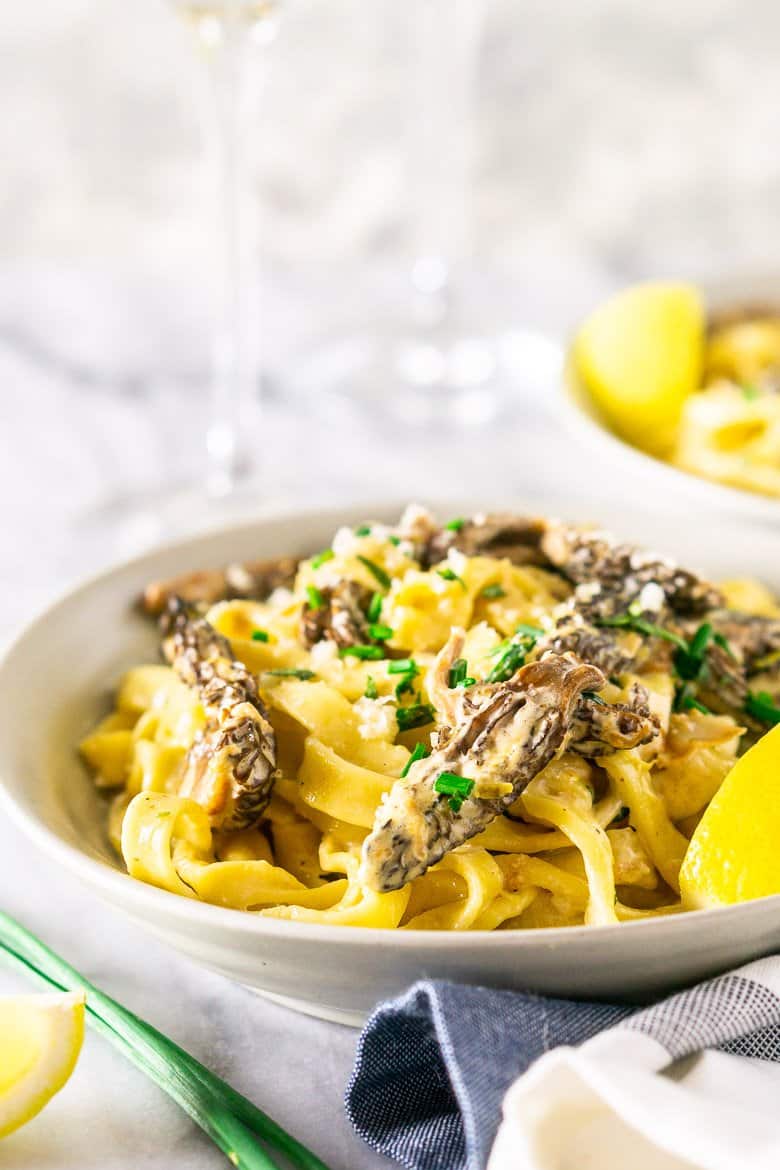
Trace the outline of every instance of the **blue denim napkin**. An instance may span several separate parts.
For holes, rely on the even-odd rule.
[[[346,1112],[359,1135],[375,1150],[411,1170],[483,1170],[499,1124],[502,1098],[510,1084],[543,1052],[563,1044],[578,1044],[632,1014],[636,1008],[557,999],[437,981],[420,981],[402,997],[379,1006],[367,1023],[359,1040],[355,1066],[346,1094]]]
[[[707,1049],[764,1062],[780,1063],[780,956],[769,956],[672,995],[647,1009],[568,1000],[433,981],[418,982],[402,997],[381,1005],[368,1021],[359,1040],[355,1067],[346,1095],[346,1110],[357,1132],[372,1148],[410,1170],[484,1170],[500,1121],[502,1100],[509,1085],[541,1055],[562,1045],[576,1046],[609,1028],[620,1046],[622,1034],[641,1032],[655,1040],[653,1068],[660,1048],[667,1058],[657,1067],[665,1067]],[[769,1130],[758,1144],[762,1165],[777,1166],[777,1132],[773,1117],[760,1116],[752,1124],[748,1100],[741,1126],[762,1123]],[[744,1150],[746,1137],[732,1118],[721,1138]],[[736,1096],[725,1086],[726,1100]],[[724,1164],[721,1147],[718,1165]]]

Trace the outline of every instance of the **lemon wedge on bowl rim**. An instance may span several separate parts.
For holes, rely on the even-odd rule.
[[[34,1117],[63,1086],[72,1073],[82,1046],[84,1031],[84,994],[79,992],[0,997],[0,1138],[4,1137]]]
[[[780,835],[780,725],[767,733],[736,762],[706,810],[690,841],[680,873],[680,888],[684,906],[693,909],[730,904],[780,893],[780,855],[776,846]]]
[[[685,399],[701,386],[705,340],[705,309],[698,288],[686,283],[645,283],[625,289],[595,309],[581,326],[573,342],[572,357],[574,369],[609,426],[627,441],[652,454],[662,456],[670,454]]]

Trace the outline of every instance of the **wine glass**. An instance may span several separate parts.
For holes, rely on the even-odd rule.
[[[81,516],[76,523],[80,563],[90,556],[90,545],[100,559],[131,554],[158,540],[217,523],[256,508],[258,499],[257,434],[260,428],[260,391],[255,223],[248,182],[248,125],[254,90],[261,76],[260,57],[277,36],[280,0],[168,0],[199,59],[198,72],[205,173],[210,182],[211,224],[203,230],[207,253],[207,284],[213,297],[210,384],[207,397],[205,428],[202,421],[202,402],[193,399],[176,429],[174,441],[192,446],[192,474],[181,487],[165,481],[165,466],[150,467],[149,480],[141,490],[122,491]],[[240,484],[251,484],[242,500]]]
[[[328,408],[349,402],[376,418],[393,418],[406,424],[485,424],[519,397],[529,397],[558,377],[562,358],[560,347],[546,336],[505,319],[508,311],[490,281],[480,280],[470,256],[470,209],[474,164],[474,128],[480,46],[485,15],[485,0],[415,0],[406,11],[411,52],[406,98],[405,152],[408,176],[411,263],[396,302],[377,311],[371,320],[361,318],[302,347],[288,372],[290,389]]]
[[[280,0],[170,0],[191,31],[202,62],[205,89],[203,105],[204,137],[215,187],[216,301],[210,405],[206,437],[206,492],[213,497],[227,496],[252,469],[249,416],[260,385],[257,320],[256,283],[253,268],[255,249],[254,219],[249,202],[247,175],[247,111],[250,83],[256,79],[256,51],[272,43],[278,31]]]

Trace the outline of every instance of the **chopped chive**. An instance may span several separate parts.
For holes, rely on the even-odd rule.
[[[488,651],[489,656],[494,657],[505,652],[510,649],[519,647],[527,653],[534,647],[538,638],[544,632],[533,627],[521,625],[516,628],[515,634],[511,637],[504,639]]]
[[[525,662],[526,648],[521,645],[512,643],[505,651],[487,677],[487,682],[492,683],[508,681]]]
[[[382,594],[374,591],[367,610],[367,617],[370,623],[377,622],[381,614],[383,599]]]
[[[251,638],[252,641],[267,643],[269,640],[269,636],[268,632],[259,628],[257,628],[252,631]]]
[[[438,575],[448,582],[457,581],[465,591],[467,587],[464,580],[449,567],[444,567],[446,568],[436,570]]]
[[[376,660],[384,658],[384,650],[379,646],[368,644],[357,644],[339,648],[338,652],[340,657],[354,657],[363,660]]]
[[[400,707],[395,711],[399,729],[402,732],[426,725],[434,721],[435,713],[433,707],[428,704],[415,704],[405,707]]]
[[[458,658],[453,663],[449,671],[448,680],[449,689],[453,689],[461,685],[467,676],[468,665],[466,660],[462,658]]]
[[[420,672],[414,659],[408,659],[394,660],[388,664],[388,674],[399,674],[402,676],[399,680],[395,688],[395,692],[396,698],[400,699],[405,693],[414,692],[413,682]]]
[[[761,393],[760,389],[753,385],[749,384],[742,384],[741,389],[744,398],[749,401],[755,400],[761,397]]]
[[[465,525],[466,521],[462,518],[454,518],[445,524],[445,530],[453,531],[457,533],[461,531]]]
[[[481,596],[487,599],[498,599],[506,596],[506,592],[500,584],[495,583],[484,587],[481,592]]]
[[[426,758],[430,755],[430,749],[423,744],[418,742],[400,774],[400,778],[405,778],[408,774],[413,764],[421,759]]]
[[[715,631],[712,636],[712,640],[726,652],[732,659],[736,660],[736,655],[727,638],[721,632]]]
[[[374,577],[383,588],[388,589],[391,587],[391,579],[387,572],[373,561],[362,555],[358,555],[357,558]]]
[[[477,680],[472,676],[466,676],[459,685],[464,689],[472,686],[476,685]]]
[[[365,697],[371,699],[376,699],[378,696],[378,690],[374,678],[370,675],[366,679]]]
[[[654,636],[668,641],[683,649],[686,645],[685,639],[669,630],[649,622],[643,620],[635,621],[635,627],[639,633],[644,633],[649,636]]]
[[[311,567],[316,570],[325,563],[333,559],[335,555],[333,549],[328,548],[315,555],[311,560]]]
[[[453,812],[457,814],[460,810],[464,801],[461,797],[453,796],[448,799],[448,803],[450,808]]]
[[[633,622],[631,617],[628,613],[624,613],[610,617],[607,616],[594,618],[594,624],[599,627],[620,628],[633,626]]]
[[[675,652],[674,661],[675,671],[681,679],[693,681],[699,679],[704,665],[703,659],[699,658],[694,658],[687,652],[679,649]]]
[[[686,681],[676,690],[673,704],[674,710],[678,712],[695,709],[704,714],[713,714],[710,710],[696,698],[693,692],[693,686],[691,681]]]
[[[618,628],[626,628],[650,636],[658,637],[673,643],[684,651],[688,651],[688,643],[681,636],[627,612],[613,617],[603,617],[595,619],[594,624],[599,627]]]
[[[675,690],[672,708],[676,711],[681,711],[685,709],[685,703],[687,699],[692,693],[692,687],[690,682],[686,682],[679,686]]]
[[[714,632],[711,623],[703,623],[697,630],[689,645],[689,653],[696,658],[701,656],[711,640]]]
[[[685,706],[688,710],[692,708],[704,714],[709,714],[713,713],[708,708],[698,700],[692,696],[688,696],[685,701]],[[780,711],[778,715],[780,718]]]
[[[414,682],[417,672],[410,671],[402,675],[395,688],[395,692],[396,698],[400,699],[405,693],[412,693],[414,690]]]
[[[475,780],[460,776],[452,772],[444,771],[438,777],[433,785],[434,791],[440,794],[462,798],[466,798],[471,795],[475,785]]]
[[[676,711],[681,711],[685,709],[685,703],[687,699],[692,693],[693,688],[690,682],[686,682],[675,688],[673,703],[673,709]]]
[[[360,524],[354,531],[356,536],[360,537],[364,537],[370,535],[371,531],[371,526],[367,524]]]
[[[392,674],[409,673],[415,675],[419,672],[415,659],[407,658],[403,659],[393,660],[388,663],[388,673]]]
[[[780,709],[775,704],[770,694],[764,690],[757,693],[748,692],[744,707],[745,711],[760,721],[772,725],[780,724]]]
[[[369,626],[369,632],[371,637],[379,641],[383,641],[392,637],[394,632],[392,627],[386,625],[371,623]]]
[[[702,678],[706,670],[705,652],[713,637],[713,626],[709,623],[703,623],[696,631],[688,646],[687,650],[678,649],[674,656],[674,666],[679,676],[684,679],[694,681]]]
[[[390,534],[387,539],[392,545],[396,547],[401,544],[401,538],[393,534]]]
[[[306,590],[309,607],[313,610],[318,610],[324,608],[325,604],[325,600],[322,592],[315,585],[307,585]]]
[[[315,672],[307,669],[291,668],[280,668],[263,672],[271,676],[295,678],[304,681],[306,681],[316,677]]]

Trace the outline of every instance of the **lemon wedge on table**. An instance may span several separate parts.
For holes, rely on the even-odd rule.
[[[84,997],[82,993],[53,993],[34,995],[0,997],[0,1139],[33,1118],[63,1086],[73,1071],[82,1045],[84,1032]]]
[[[671,451],[684,400],[701,385],[705,335],[705,309],[698,290],[689,284],[648,283],[627,288],[597,308],[583,323],[574,341],[572,354],[575,370],[610,426],[627,441],[655,455],[667,455]]]
[[[734,903],[780,893],[780,757],[780,725],[766,734],[734,765],[706,810],[694,833],[686,852],[680,874],[680,886],[683,903],[690,908],[701,908]]]

